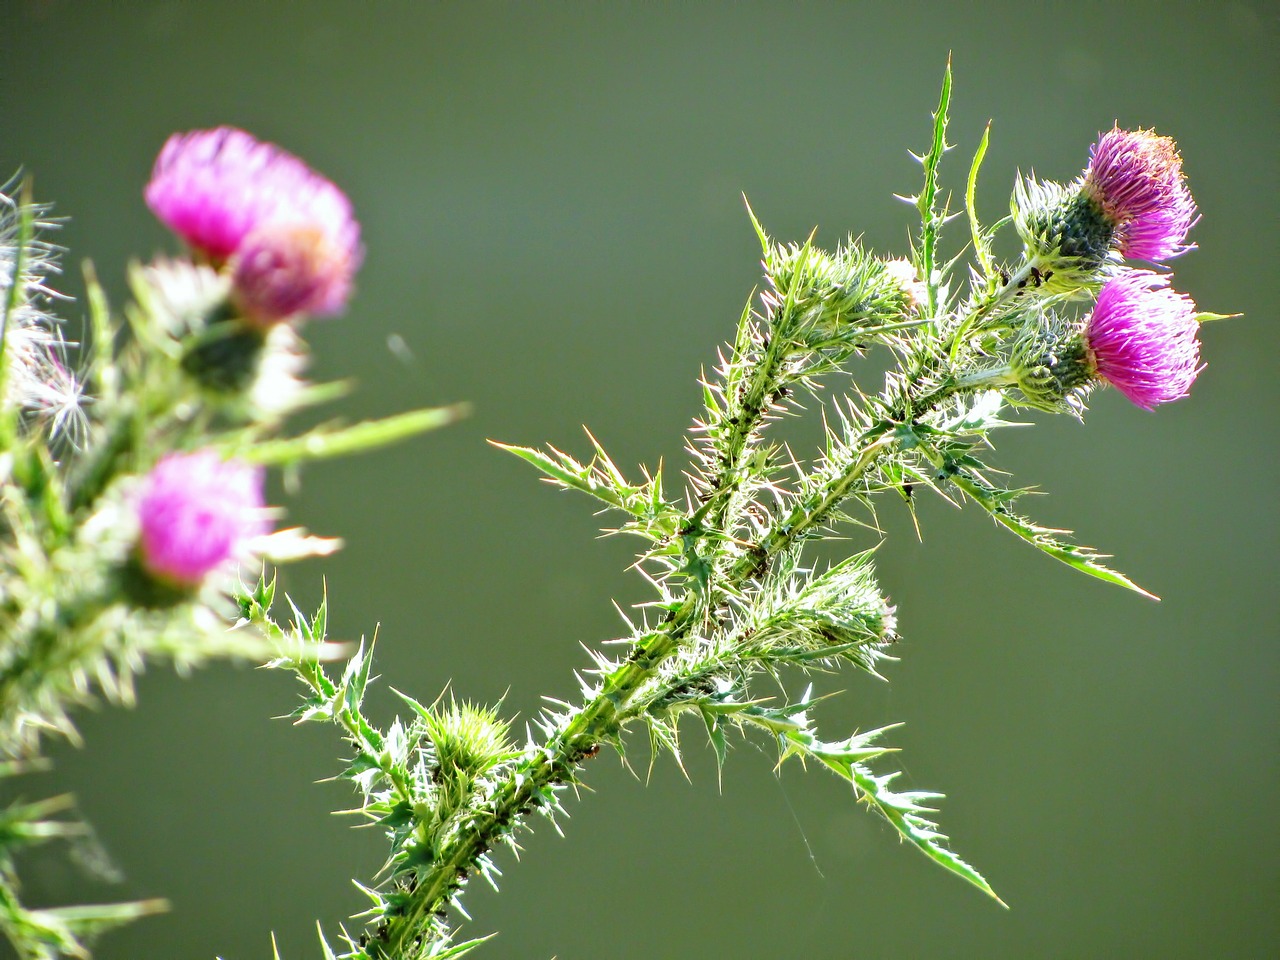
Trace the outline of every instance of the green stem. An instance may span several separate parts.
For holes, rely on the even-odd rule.
[[[782,521],[774,524],[771,530],[754,549],[744,554],[730,570],[730,580],[736,584],[753,577],[766,568],[772,558],[795,543],[806,533],[825,521],[839,503],[845,499],[852,487],[880,457],[896,443],[896,437],[890,433],[883,433],[865,447],[823,484],[815,497],[806,498],[795,505]]]
[[[979,304],[963,317],[955,332],[944,345],[944,350],[948,355],[953,366],[957,363],[959,354],[971,330],[997,307],[1016,296],[1032,273],[1041,264],[1037,258],[1025,261],[1009,279],[993,292],[981,300]]]
[[[671,613],[662,629],[648,635],[636,644],[630,656],[604,679],[599,693],[580,709],[543,747],[533,748],[477,806],[475,827],[457,832],[452,843],[420,873],[410,901],[399,914],[388,918],[372,937],[366,949],[374,958],[405,958],[429,916],[443,908],[480,857],[486,854],[501,838],[510,834],[521,815],[530,811],[548,787],[571,780],[578,765],[602,743],[616,739],[628,717],[627,706],[638,691],[656,673],[660,664],[675,651],[698,618],[699,605],[691,592],[679,608]]]

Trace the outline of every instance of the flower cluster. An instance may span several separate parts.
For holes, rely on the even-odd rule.
[[[1066,293],[1101,283],[1093,312],[1080,323],[1068,322],[1050,312],[1028,326],[1015,344],[1011,360],[1012,378],[1029,404],[1047,409],[1080,411],[1083,393],[1096,383],[1110,384],[1144,410],[1185,396],[1200,371],[1197,310],[1190,298],[1169,289],[1170,276],[1120,266],[1120,257],[1160,261],[1188,252],[1187,233],[1197,220],[1196,205],[1188,188],[1174,141],[1146,130],[1128,131],[1116,128],[1101,135],[1090,150],[1090,164],[1071,187],[1023,182],[1015,194],[1015,219],[1027,248],[1026,256],[1038,279],[1047,270],[1071,278]]]
[[[146,201],[156,216],[215,266],[226,265],[233,279],[235,300],[247,319],[263,326],[307,315],[325,315],[340,312],[347,302],[362,256],[359,227],[346,196],[332,183],[287,152],[235,128],[223,127],[172,136],[162,149],[145,192]]]

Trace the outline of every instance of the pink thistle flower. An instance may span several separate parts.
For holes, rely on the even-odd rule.
[[[333,245],[324,232],[309,224],[281,222],[267,224],[248,235],[232,261],[233,284],[237,301],[251,320],[266,326],[299,314],[334,314],[344,307],[351,289],[350,253]]]
[[[1101,206],[1103,213],[1114,227],[1117,247],[1123,255],[1153,261],[1161,261],[1184,253],[1195,246],[1185,243],[1187,233],[1197,219],[1197,208],[1185,181],[1181,160],[1173,140],[1145,130],[1127,131],[1116,128],[1100,136],[1090,150],[1090,161],[1083,176],[1083,192]]]
[[[347,197],[331,182],[291,154],[233,127],[174,134],[162,148],[145,191],[146,202],[160,220],[218,265],[238,253],[256,234],[259,254],[264,245],[275,246],[274,256],[295,265],[304,262],[331,270],[329,275],[308,285],[318,312],[329,313],[340,311],[349,293],[352,277],[361,262],[360,230]],[[302,251],[280,251],[280,246],[288,237],[304,246]]]
[[[1137,406],[1147,409],[1185,396],[1203,366],[1199,362],[1198,322],[1193,300],[1168,288],[1169,277],[1146,271],[1129,271],[1110,280],[1101,289],[1094,309],[1085,326],[1084,338],[1096,375],[1115,387]]]
[[[142,565],[156,579],[188,590],[196,587],[213,571],[247,554],[249,541],[270,529],[265,519],[261,469],[234,460],[225,461],[212,449],[191,453],[172,453],[162,458],[147,475],[135,506],[140,525],[138,555]]]

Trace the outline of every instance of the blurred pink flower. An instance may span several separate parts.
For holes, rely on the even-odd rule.
[[[304,223],[279,222],[266,225],[250,233],[232,260],[232,278],[237,301],[250,319],[262,324],[269,324],[301,314],[332,314],[342,311],[350,292],[352,271],[348,252],[334,246],[318,228]]]
[[[336,313],[342,309],[350,292],[353,276],[361,261],[360,230],[347,197],[332,183],[291,154],[232,127],[173,135],[161,150],[145,193],[146,202],[159,219],[218,265],[235,257],[234,269],[245,285],[245,302],[264,311],[258,320],[274,320],[298,312]],[[301,305],[284,315],[278,311],[295,303]]]
[[[138,549],[142,566],[156,578],[188,589],[199,585],[209,573],[247,554],[249,540],[267,532],[270,525],[265,518],[261,468],[223,459],[211,449],[190,453],[171,453],[162,458],[147,475],[135,506],[141,528]]]

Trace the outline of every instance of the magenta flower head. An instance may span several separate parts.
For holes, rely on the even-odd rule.
[[[275,304],[297,299],[314,312],[332,313],[342,309],[361,260],[360,230],[347,197],[331,182],[291,154],[233,127],[173,135],[162,148],[145,191],[146,202],[159,219],[217,265],[240,253],[250,305],[258,295],[271,309],[281,309]],[[292,280],[263,277],[281,271]]]
[[[1203,366],[1199,362],[1198,320],[1193,300],[1168,288],[1169,277],[1146,271],[1129,271],[1108,281],[1101,289],[1093,311],[1085,326],[1084,339],[1096,376],[1114,386],[1134,404],[1145,409],[1186,396]]]
[[[1083,177],[1083,192],[1101,206],[1104,216],[1114,225],[1116,246],[1123,255],[1153,261],[1161,261],[1184,253],[1193,246],[1185,243],[1187,233],[1196,220],[1197,208],[1186,183],[1181,160],[1173,140],[1145,130],[1127,131],[1117,128],[1102,135],[1090,149],[1090,160]]]
[[[270,528],[264,517],[262,469],[233,460],[227,461],[210,449],[191,453],[172,453],[162,458],[146,476],[135,506],[141,530],[137,547],[139,563],[148,574],[166,584],[182,589],[194,589],[212,572],[246,555],[249,542]]]
[[[345,306],[351,287],[350,252],[336,247],[320,229],[307,223],[281,222],[267,224],[248,235],[232,261],[233,285],[236,301],[250,320],[261,325],[269,325],[301,314],[336,314]]]

